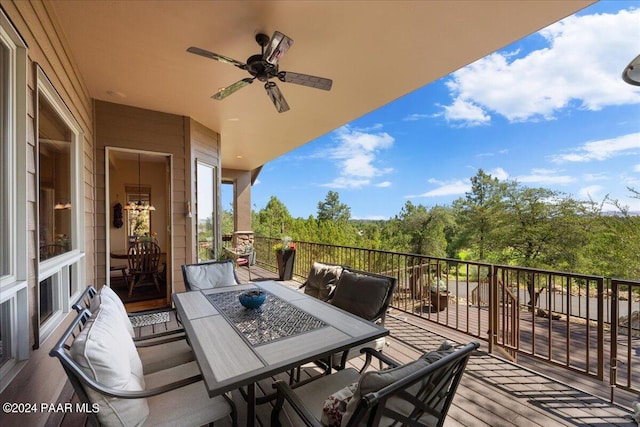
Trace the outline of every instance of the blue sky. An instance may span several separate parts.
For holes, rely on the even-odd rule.
[[[398,214],[407,201],[427,206],[448,205],[470,189],[469,179],[481,168],[499,179],[512,179],[530,187],[543,187],[567,193],[578,199],[602,200],[607,193],[635,211],[640,211],[640,201],[629,198],[628,186],[640,189],[640,88],[624,83],[620,77],[622,70],[640,51],[640,1],[604,1],[531,35],[281,157],[266,164],[252,190],[254,209],[262,209],[272,195],[281,200],[295,218],[316,215],[318,202],[324,200],[328,191],[337,191],[342,202],[350,206],[353,219],[386,219]],[[226,189],[223,193],[223,206],[228,209],[230,199]]]

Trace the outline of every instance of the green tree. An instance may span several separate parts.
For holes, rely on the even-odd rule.
[[[506,195],[508,184],[500,181],[479,169],[476,175],[471,178],[471,191],[466,193],[464,198],[456,200],[453,205],[456,213],[456,221],[458,228],[453,245],[456,250],[462,249],[471,250],[478,261],[487,261],[495,249],[495,236],[504,223],[504,199]]]
[[[587,211],[584,205],[561,193],[542,188],[530,188],[518,185],[509,186],[505,205],[507,214],[506,226],[501,228],[498,244],[502,249],[501,260],[512,265],[543,268],[557,268],[561,266],[576,267],[578,250],[587,243],[587,230],[580,226]],[[528,284],[531,305],[535,305],[538,294],[531,277]]]
[[[349,206],[340,202],[338,193],[333,191],[329,191],[324,201],[318,203],[318,208],[317,217],[318,221],[325,221],[329,220],[343,223],[349,221],[351,214]]]
[[[254,232],[258,235],[268,237],[281,237],[290,233],[290,228],[293,222],[293,219],[285,205],[278,199],[274,196],[272,196],[265,207],[259,211],[257,216],[258,220],[257,224],[254,225]]]

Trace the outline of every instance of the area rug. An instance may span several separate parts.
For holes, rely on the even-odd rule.
[[[131,323],[134,328],[138,327],[149,326],[155,324],[169,322],[170,317],[168,312],[159,312],[155,313],[145,314],[131,316],[130,319]]]

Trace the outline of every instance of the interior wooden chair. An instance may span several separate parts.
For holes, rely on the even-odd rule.
[[[212,261],[195,264],[188,264],[182,265],[183,278],[187,291],[196,290],[218,288],[216,287],[232,286],[240,283],[234,268],[235,263],[233,259],[218,261]]]
[[[140,360],[132,340],[116,312],[102,306],[95,314],[83,309],[48,354],[59,359],[80,401],[93,409],[97,404],[97,410],[87,412],[88,421],[93,425],[137,425],[141,426],[170,425],[203,425],[230,416],[233,424],[237,426],[237,412],[231,399],[226,395],[209,398],[196,362],[192,362],[150,374],[143,374]]]
[[[313,426],[340,425],[344,427],[361,426],[387,426],[391,425],[419,427],[442,426],[471,353],[480,346],[476,341],[457,350],[444,345],[437,351],[428,353],[411,363],[400,365],[388,357],[370,348],[362,350],[367,354],[366,364],[360,372],[347,368],[294,389],[281,379],[274,383],[277,395],[271,417],[271,426],[280,426],[283,419],[296,426]],[[364,372],[373,356],[392,367],[385,370]]]
[[[182,328],[145,335],[144,337],[137,337],[130,320],[133,315],[128,314],[124,305],[116,293],[109,287],[104,285],[98,293],[93,286],[88,286],[72,307],[76,312],[80,313],[86,310],[91,313],[97,312],[103,304],[118,313],[127,331],[133,340],[143,365],[144,374],[149,374],[196,360]]]
[[[160,291],[159,280],[159,272],[158,270],[161,252],[160,247],[155,242],[141,241],[137,241],[130,247],[128,252],[129,276],[131,276],[129,291],[128,295],[131,297],[134,287],[142,282],[145,277],[152,277],[157,290]]]

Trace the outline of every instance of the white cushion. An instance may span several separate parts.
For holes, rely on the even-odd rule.
[[[135,334],[124,305],[119,296],[108,286],[104,285],[100,290],[99,294],[94,297],[91,303],[90,311],[93,313],[97,311],[97,307],[94,307],[94,300],[97,305],[106,303],[114,306],[120,314],[129,333],[134,338]]]
[[[214,288],[228,286],[236,284],[235,279],[233,262],[223,262],[221,263],[208,263],[185,266],[185,274],[190,287],[193,290]]]
[[[386,337],[381,337],[374,340],[349,349],[348,351],[347,360],[362,356],[361,349],[366,348],[372,348],[376,350],[381,352],[385,349],[386,343]],[[343,352],[333,354],[331,358],[331,362],[332,366],[339,366],[341,363]]]
[[[179,340],[146,347],[137,347],[138,354],[142,362],[145,375],[190,362],[194,360],[193,352],[186,339]]]
[[[150,414],[144,425],[154,427],[174,426],[174,427],[206,425],[229,415],[231,411],[229,403],[221,396],[210,398],[203,382],[198,382],[148,398]]]
[[[360,374],[354,369],[349,368],[335,372],[330,375],[323,376],[295,389],[295,394],[301,399],[305,406],[317,420],[321,420],[323,411],[323,406],[326,398],[333,393],[358,381]],[[288,402],[286,402],[280,415],[283,422],[287,422],[293,426],[298,426],[303,424],[300,418],[290,406]]]
[[[120,313],[112,306],[101,304],[100,309],[94,313],[81,332],[73,342],[70,352],[73,359],[88,376],[97,382],[111,388],[122,390],[144,390],[145,386],[142,365],[131,337],[123,324]],[[90,402],[98,403],[100,408],[97,414],[100,423],[104,425],[133,426],[143,424],[149,413],[149,408],[146,399],[122,399],[104,396],[85,386]]]

